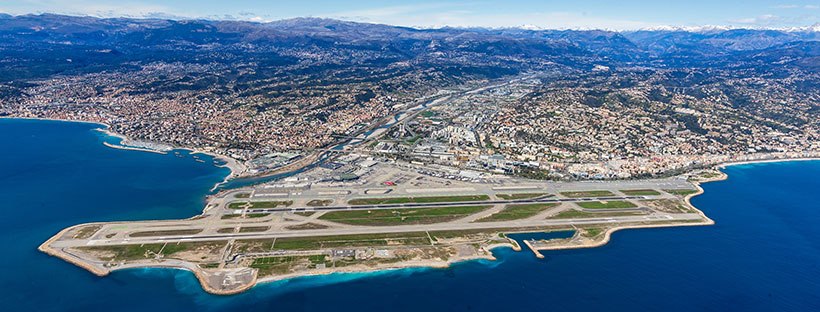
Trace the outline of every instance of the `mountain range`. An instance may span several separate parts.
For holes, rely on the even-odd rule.
[[[173,20],[83,17],[44,14],[15,16],[0,15],[0,51],[6,60],[0,69],[0,80],[6,81],[29,77],[46,77],[53,74],[112,69],[130,62],[171,61],[223,61],[231,56],[212,55],[215,50],[233,53],[249,53],[288,49],[342,49],[379,53],[377,62],[387,62],[433,58],[442,53],[492,58],[494,62],[505,63],[511,67],[503,72],[526,70],[535,63],[546,60],[581,68],[599,63],[603,65],[705,66],[726,60],[753,60],[765,62],[783,61],[780,57],[798,58],[782,65],[798,62],[802,65],[817,63],[819,32],[737,29],[696,32],[677,30],[647,30],[624,32],[593,30],[549,30],[458,28],[421,29],[313,18],[299,18],[266,23],[234,21]],[[41,62],[71,59],[74,63],[52,68],[32,68],[29,72],[7,62],[12,59],[24,62]],[[289,57],[268,55],[266,61],[277,63],[298,61]]]
[[[700,117],[710,114],[719,130],[729,119],[746,120],[738,129],[764,121],[766,130],[813,132],[820,81],[820,33],[812,30],[712,29],[697,31],[666,29],[632,31],[457,28],[421,29],[316,18],[299,18],[266,23],[234,21],[103,18],[43,14],[18,16],[0,15],[0,115],[29,116],[92,120],[110,123],[115,130],[139,138],[188,146],[209,146],[250,152],[249,158],[269,150],[315,148],[332,144],[334,136],[346,135],[392,113],[406,103],[450,89],[458,89],[525,74],[538,76],[540,84],[530,96],[535,102],[522,101],[516,109],[524,121],[529,108],[553,103],[567,92],[572,92],[572,105],[608,106],[624,119],[637,109],[653,119],[661,113],[680,115],[681,104],[701,103]],[[708,133],[691,114],[679,119],[700,136]]]

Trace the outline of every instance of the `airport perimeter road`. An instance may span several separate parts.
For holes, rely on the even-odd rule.
[[[297,212],[304,211],[323,211],[358,210],[397,209],[398,208],[427,208],[440,207],[463,206],[509,204],[546,203],[578,202],[593,201],[627,200],[650,199],[656,196],[608,196],[606,197],[584,198],[541,198],[510,200],[463,201],[455,202],[423,203],[378,204],[366,205],[333,206],[329,207],[298,207],[276,208],[266,208],[248,209],[247,213]],[[237,209],[240,213],[242,209]]]
[[[315,230],[293,231],[281,230],[256,233],[234,233],[151,237],[87,240],[81,239],[57,240],[50,246],[57,248],[88,246],[138,244],[187,242],[206,241],[217,241],[235,239],[262,239],[345,235],[364,234],[401,233],[411,232],[496,229],[507,229],[556,226],[581,226],[595,224],[623,224],[645,222],[661,222],[703,220],[701,215],[696,213],[688,213],[684,214],[664,214],[576,219],[517,220],[513,221],[469,223],[444,223],[430,224],[374,227],[354,226],[339,228]]]

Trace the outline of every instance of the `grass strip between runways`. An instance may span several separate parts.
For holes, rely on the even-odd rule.
[[[415,224],[428,224],[446,222],[462,218],[480,212],[492,206],[482,205],[480,206],[462,206],[446,207],[424,208],[382,209],[365,210],[335,211],[326,213],[318,218],[323,220],[352,225],[385,226]]]

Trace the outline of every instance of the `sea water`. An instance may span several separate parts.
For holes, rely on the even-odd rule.
[[[456,311],[584,311],[595,310],[620,311],[820,311],[820,206],[815,195],[820,186],[820,161],[769,163],[727,167],[729,180],[705,184],[706,194],[693,198],[693,203],[717,222],[712,226],[627,230],[616,232],[608,245],[597,248],[543,252],[545,259],[536,259],[531,252],[501,248],[494,251],[498,261],[479,260],[455,264],[449,269],[406,269],[371,273],[337,274],[266,283],[236,296],[215,296],[204,293],[191,273],[181,270],[159,269],[122,270],[101,278],[65,262],[38,252],[35,247],[64,227],[83,222],[125,220],[184,218],[200,213],[208,190],[227,175],[227,170],[186,157],[106,148],[101,143],[112,139],[94,130],[98,125],[28,120],[0,120],[0,206],[4,210],[0,223],[0,270],[0,311]]]

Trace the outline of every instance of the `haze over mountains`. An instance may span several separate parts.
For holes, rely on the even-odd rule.
[[[105,19],[45,14],[16,16],[0,15],[0,45],[5,56],[32,61],[72,59],[73,64],[54,64],[53,68],[13,71],[14,63],[3,66],[2,81],[22,78],[16,74],[40,77],[67,71],[89,72],[99,69],[111,69],[131,61],[148,62],[158,60],[169,61],[186,60],[198,62],[223,61],[239,56],[229,53],[274,51],[263,57],[269,62],[279,63],[298,62],[296,58],[281,55],[281,49],[325,49],[358,50],[380,54],[356,61],[361,63],[427,59],[433,62],[441,61],[437,54],[453,54],[490,58],[499,63],[491,65],[472,64],[468,61],[451,61],[451,65],[462,64],[473,70],[499,67],[506,69],[502,73],[522,71],[537,65],[530,59],[547,60],[564,65],[581,68],[599,63],[603,65],[630,64],[650,64],[669,67],[707,65],[717,62],[741,61],[764,62],[785,56],[801,58],[784,64],[812,65],[815,60],[820,32],[737,29],[721,31],[690,32],[677,30],[649,30],[622,32],[600,31],[457,28],[419,29],[311,18],[301,18],[265,23],[195,20],[183,21],[115,18]],[[89,63],[101,63],[89,68],[82,68]],[[191,53],[199,54],[190,59]]]

